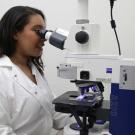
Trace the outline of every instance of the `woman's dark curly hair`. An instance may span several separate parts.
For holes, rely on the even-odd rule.
[[[0,57],[4,56],[2,55],[7,55],[9,57],[13,55],[16,50],[16,40],[14,38],[14,34],[19,31],[22,31],[24,28],[29,22],[30,17],[37,14],[41,15],[44,21],[45,21],[45,17],[43,13],[39,10],[31,7],[25,6],[15,6],[8,10],[1,19],[0,22]],[[43,63],[41,57],[41,56],[39,57],[31,57],[30,60],[37,68],[42,75],[43,72]]]

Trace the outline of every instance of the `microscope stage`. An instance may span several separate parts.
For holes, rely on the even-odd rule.
[[[109,101],[107,101],[103,100],[101,105],[100,107],[95,105],[94,103],[93,105],[94,101],[94,97],[92,95],[88,95],[88,97],[83,99],[84,100],[79,100],[75,99],[81,94],[77,91],[69,91],[67,92],[55,99],[54,98],[53,104],[55,104],[55,110],[58,112],[67,113],[71,113],[71,115],[73,111],[76,111],[80,116],[84,113],[89,116],[89,114],[93,112],[94,112],[94,114],[96,109],[97,116],[98,118],[102,118],[106,120],[108,120],[109,111],[110,105]]]

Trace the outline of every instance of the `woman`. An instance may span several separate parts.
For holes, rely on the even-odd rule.
[[[0,135],[50,135],[52,127],[57,128],[62,128],[65,124],[67,118],[60,114],[55,112],[52,104],[53,96],[50,90],[44,75],[43,68],[43,64],[41,58],[42,52],[43,50],[44,40],[37,35],[35,31],[42,29],[46,27],[45,18],[43,14],[40,10],[34,8],[23,6],[16,6],[8,10],[2,18],[0,22]]]

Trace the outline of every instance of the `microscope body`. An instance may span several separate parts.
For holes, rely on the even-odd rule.
[[[103,96],[103,100],[106,99],[110,102],[109,105],[109,131],[112,135],[121,135],[134,134],[134,126],[135,116],[134,118],[135,111],[135,107],[134,109],[135,103],[135,59],[131,58],[125,58],[121,56],[117,55],[102,55],[95,51],[99,50],[99,36],[98,37],[96,41],[96,33],[98,36],[99,34],[99,30],[97,25],[83,25],[81,26],[75,26],[71,31],[71,36],[69,32],[68,40],[65,42],[73,48],[68,49],[73,51],[69,51],[65,56],[65,63],[60,64],[58,68],[57,69],[58,76],[62,78],[84,82],[92,82],[91,85],[98,83],[102,83],[104,87],[104,91],[102,91]],[[77,32],[78,30],[78,32],[83,31],[87,32],[89,36],[89,40],[85,43],[78,43],[78,42],[75,37]]]
[[[74,91],[68,92],[61,96],[55,99],[53,102],[55,105],[55,110],[59,112],[67,113],[71,113],[75,118],[79,126],[80,135],[88,135],[89,130],[97,120],[101,120],[109,121],[110,125],[109,128],[109,132],[105,133],[100,133],[100,135],[108,134],[117,135],[131,135],[135,134],[134,126],[135,116],[134,118],[135,110],[135,59],[129,58],[125,58],[121,56],[117,55],[104,55],[100,54],[100,29],[99,25],[95,24],[89,24],[88,17],[88,7],[89,3],[88,0],[78,0],[79,18],[76,25],[72,26],[69,33],[61,31],[34,30],[42,39],[48,40],[50,44],[62,50],[66,48],[68,50],[65,56],[65,63],[60,64],[57,68],[57,73],[59,77],[72,80],[70,82],[74,82],[78,88],[78,92]],[[112,7],[114,3],[114,0],[110,0]],[[81,122],[80,115],[83,119]],[[112,20],[114,25],[114,20]]]

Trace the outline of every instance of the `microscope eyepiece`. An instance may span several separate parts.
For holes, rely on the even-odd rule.
[[[38,30],[34,30],[38,36],[42,39],[45,39],[45,36],[48,31],[49,30],[41,29],[36,29]]]
[[[38,36],[42,39],[48,40],[51,45],[55,46],[55,47],[60,49],[63,50],[64,49],[64,45],[66,38],[67,40],[67,35],[66,37],[63,33],[59,33],[59,31],[57,32],[58,31],[54,31],[43,29],[36,29],[38,30],[34,30]]]

